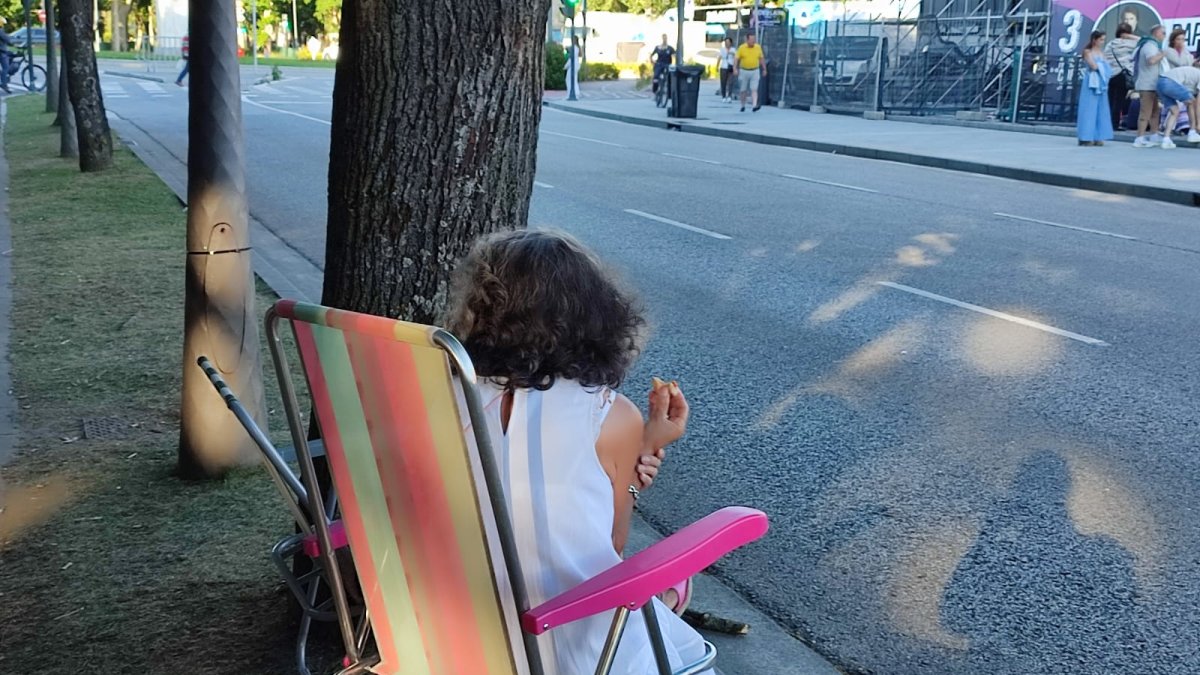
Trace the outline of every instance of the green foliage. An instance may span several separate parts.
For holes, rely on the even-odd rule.
[[[544,86],[545,90],[566,90],[566,77],[565,68],[567,60],[565,51],[562,46],[553,42],[548,42],[545,46],[545,63]]]
[[[627,12],[629,13],[661,15],[677,7],[676,0],[591,0],[587,9],[594,11]]]
[[[339,30],[341,15],[342,0],[316,0],[315,5],[315,14],[317,18],[322,24],[326,32],[336,32]]]
[[[620,73],[619,67],[615,64],[594,62],[589,62],[582,65],[580,69],[580,81],[607,81],[619,79]]]

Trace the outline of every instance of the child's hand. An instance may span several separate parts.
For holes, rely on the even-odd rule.
[[[661,383],[656,379],[655,385],[649,395],[649,418],[644,427],[643,444],[646,449],[656,453],[684,435],[689,415],[689,406],[677,383]]]
[[[665,450],[659,449],[653,454],[643,454],[639,459],[637,470],[638,478],[641,485],[640,489],[645,489],[650,487],[657,476],[665,457]]]

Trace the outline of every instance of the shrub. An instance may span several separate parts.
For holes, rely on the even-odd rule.
[[[609,63],[588,62],[581,67],[579,81],[606,81],[619,79],[620,71],[616,65]]]
[[[562,46],[553,42],[547,42],[545,49],[545,63],[544,88],[548,90],[566,90],[566,75],[565,71],[566,59],[566,54]]]

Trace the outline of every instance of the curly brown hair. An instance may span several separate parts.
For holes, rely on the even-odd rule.
[[[464,343],[478,374],[512,388],[549,389],[558,378],[574,380],[586,387],[618,387],[639,351],[639,334],[645,322],[637,300],[623,289],[592,252],[566,234],[541,230],[524,230],[499,233],[479,240],[455,271],[445,325]]]

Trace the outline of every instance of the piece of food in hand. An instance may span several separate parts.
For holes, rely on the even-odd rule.
[[[663,387],[669,386],[669,383],[656,376],[652,377],[652,387],[653,391],[657,391]]]

